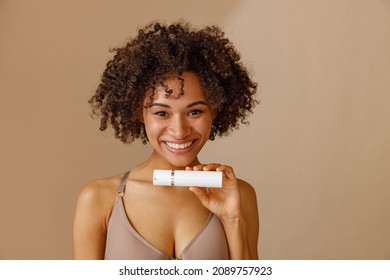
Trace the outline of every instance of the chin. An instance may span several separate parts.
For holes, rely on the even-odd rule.
[[[170,161],[170,164],[177,168],[184,168],[188,166],[191,166],[192,162],[193,161],[187,162],[189,161]]]
[[[197,159],[195,158],[191,158],[185,157],[187,158],[180,158],[176,157],[174,158],[167,159],[167,160],[169,163],[177,168],[184,168],[188,166],[192,166],[193,162]]]

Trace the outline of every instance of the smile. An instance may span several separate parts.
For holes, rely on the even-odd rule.
[[[168,146],[173,149],[179,150],[187,148],[192,145],[192,143],[195,141],[191,141],[186,143],[180,144],[168,142],[165,142],[167,145]]]

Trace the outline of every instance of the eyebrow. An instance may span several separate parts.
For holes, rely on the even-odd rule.
[[[154,102],[145,106],[146,108],[150,108],[154,106],[159,106],[167,108],[172,108],[169,105],[161,103],[156,103]],[[207,104],[203,101],[198,101],[194,102],[186,106],[186,108],[190,108],[197,105],[203,105],[207,106]]]

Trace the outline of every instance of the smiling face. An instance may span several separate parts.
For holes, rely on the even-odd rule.
[[[186,166],[191,166],[198,163],[197,155],[209,138],[210,134],[213,117],[213,113],[205,97],[198,77],[194,73],[186,72],[181,76],[182,81],[175,76],[166,79],[162,85],[156,86],[154,95],[149,91],[146,96],[144,103],[143,116],[143,120],[147,136],[150,143],[154,149],[153,155],[155,160],[158,160],[160,165],[164,164],[170,168],[182,168]],[[167,88],[173,92],[167,98]]]

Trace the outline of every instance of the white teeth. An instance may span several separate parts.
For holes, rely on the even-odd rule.
[[[167,142],[166,143],[170,148],[175,149],[184,149],[190,146],[191,144],[192,146],[193,141],[191,141],[183,144],[179,144],[175,143]]]

